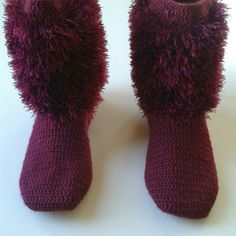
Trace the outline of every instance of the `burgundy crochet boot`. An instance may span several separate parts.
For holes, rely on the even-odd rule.
[[[30,208],[37,211],[55,211],[70,210],[76,207],[89,189],[92,177],[92,171],[90,151],[88,136],[88,127],[96,107],[101,98],[100,93],[106,81],[106,55],[104,33],[100,18],[100,9],[97,0],[84,1],[86,0],[63,0],[8,0],[6,4],[6,16],[5,29],[9,53],[12,57],[11,65],[13,66],[15,83],[20,92],[23,102],[37,115],[26,154],[20,180],[20,187],[25,204]]]
[[[206,217],[213,205],[217,195],[218,189],[217,177],[212,148],[206,123],[207,114],[215,108],[219,101],[219,92],[222,86],[223,79],[222,70],[222,61],[226,36],[227,36],[226,9],[225,5],[216,0],[184,0],[180,1],[170,0],[136,0],[132,6],[130,17],[131,29],[132,68],[132,75],[135,91],[140,105],[148,119],[150,128],[150,138],[147,155],[145,175],[146,185],[150,194],[158,207],[165,212],[180,216],[191,218],[199,218]]]

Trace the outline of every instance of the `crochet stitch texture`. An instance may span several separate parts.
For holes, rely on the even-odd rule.
[[[139,104],[148,120],[150,128],[150,137],[147,154],[145,177],[146,186],[156,205],[165,212],[180,216],[191,218],[201,218],[207,216],[215,201],[218,190],[217,176],[212,148],[206,123],[207,114],[216,108],[220,100],[219,95],[224,77],[222,73],[222,63],[224,52],[225,41],[228,29],[226,21],[226,6],[218,0],[137,0],[132,5],[130,15],[132,72],[133,85]]]
[[[5,8],[6,15],[5,28],[8,50],[12,59],[11,63],[15,84],[25,105],[34,112],[36,118],[27,150],[20,178],[20,189],[25,203],[29,208],[39,211],[57,211],[70,210],[76,207],[86,194],[90,186],[92,178],[92,172],[91,157],[88,136],[88,128],[98,103],[102,100],[101,93],[107,78],[106,67],[106,47],[105,34],[101,20],[100,7],[97,0],[81,0],[77,1],[71,0],[7,0]]]

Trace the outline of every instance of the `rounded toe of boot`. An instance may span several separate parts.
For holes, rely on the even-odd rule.
[[[151,124],[152,128],[147,157],[145,175],[145,179],[146,185],[151,196],[158,207],[163,211],[178,216],[190,218],[203,218],[208,215],[216,199],[218,188],[217,174],[207,127],[204,118],[200,118],[182,126],[169,123],[166,121],[158,121]]]
[[[63,123],[46,118],[41,116],[37,116],[29,143],[20,178],[20,187],[22,196],[26,205],[31,209],[37,211],[62,211],[74,209],[84,197],[90,186],[92,178],[92,170],[90,152],[86,129],[83,123],[75,122],[67,122]]]

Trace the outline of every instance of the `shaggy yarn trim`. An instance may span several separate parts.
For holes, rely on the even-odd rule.
[[[92,115],[98,103],[102,99],[100,93],[106,82],[107,73],[106,66],[106,42],[104,38],[105,34],[101,20],[100,9],[97,0],[82,0],[78,1],[70,0],[65,1],[47,0],[42,1],[36,0],[6,0],[5,10],[6,14],[5,27],[8,51],[12,59],[10,63],[13,69],[15,84],[19,90],[23,103],[31,110],[36,113],[62,119],[79,117],[85,113]]]
[[[193,116],[209,112],[216,108],[220,100],[219,95],[224,79],[222,64],[228,29],[226,19],[227,16],[225,4],[218,1],[202,0],[190,4],[184,3],[178,3],[172,0],[149,0],[145,1],[135,1],[130,14],[131,42],[132,76],[134,89],[140,105],[145,114],[166,115],[174,117],[179,116]]]

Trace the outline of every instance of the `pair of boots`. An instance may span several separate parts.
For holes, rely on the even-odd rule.
[[[132,73],[133,85],[139,104],[148,120],[150,128],[150,139],[148,147],[145,174],[146,187],[158,207],[164,211],[175,215],[192,218],[199,218],[207,216],[214,203],[218,190],[217,176],[210,139],[206,123],[207,114],[215,108],[219,101],[219,94],[223,81],[222,68],[225,40],[227,35],[226,6],[217,0],[135,0],[131,6],[130,16]],[[92,169],[88,133],[88,128],[96,107],[101,100],[101,91],[107,80],[106,40],[103,26],[101,22],[100,8],[97,0],[7,0],[5,28],[8,51],[12,58],[11,64],[13,68],[15,84],[19,90],[23,102],[35,113],[36,117],[25,158],[20,180],[21,193],[26,205],[35,211],[55,211],[70,210],[76,207],[84,197],[90,186],[92,178]]]

